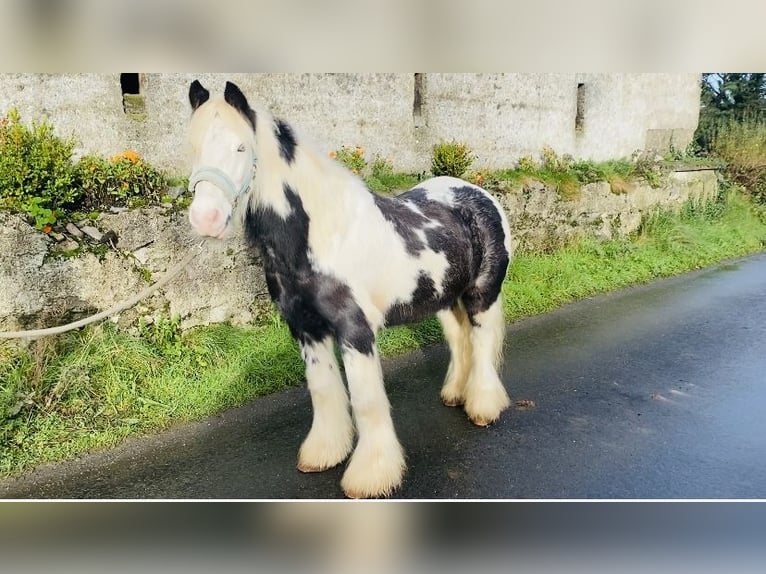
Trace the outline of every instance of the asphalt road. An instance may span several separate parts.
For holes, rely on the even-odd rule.
[[[513,408],[488,429],[472,426],[461,409],[443,407],[438,397],[448,355],[441,345],[384,364],[396,428],[408,457],[408,475],[395,497],[423,499],[453,498],[470,499],[667,499],[766,498],[766,253],[719,267],[573,304],[547,315],[512,324],[508,330],[503,378],[514,400],[533,400],[534,408]],[[306,388],[296,388],[196,424],[182,425],[164,434],[129,441],[122,447],[58,465],[44,467],[14,481],[0,481],[0,496],[7,498],[151,498],[304,499],[343,498],[339,483],[343,467],[316,474],[302,474],[295,469],[296,452],[311,423],[310,401]]]

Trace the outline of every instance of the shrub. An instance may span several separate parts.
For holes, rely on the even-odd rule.
[[[532,172],[538,170],[538,164],[534,158],[530,155],[526,155],[520,157],[517,163],[517,170],[524,172]]]
[[[96,155],[88,155],[81,158],[76,167],[77,180],[82,189],[82,206],[88,209],[101,209],[114,204],[133,206],[149,202],[160,202],[167,185],[167,181],[163,173],[144,161],[134,151],[126,151],[108,160]]]
[[[27,213],[39,228],[55,222],[58,213],[63,208],[76,202],[80,193],[75,183],[76,178],[71,157],[77,141],[72,138],[64,139],[57,137],[51,124],[46,121],[35,122],[29,127],[22,123],[18,111],[12,108],[0,122],[0,204]]]
[[[574,160],[571,155],[567,154],[560,156],[549,146],[544,146],[541,151],[542,169],[554,172],[562,172],[566,171],[572,167]]]
[[[102,209],[115,204],[132,206],[143,203],[161,201],[167,182],[164,174],[141,159],[135,152],[127,151],[108,160],[95,155],[84,156],[76,164],[71,158],[77,142],[73,137],[63,139],[56,136],[52,125],[45,120],[31,123],[31,128],[22,123],[18,112],[13,108],[0,122],[0,206],[24,213],[31,219],[37,229],[49,232],[51,226],[70,209],[87,210]]]
[[[473,158],[467,145],[462,143],[452,142],[436,144],[433,148],[431,171],[434,176],[443,176],[462,177],[472,164]]]

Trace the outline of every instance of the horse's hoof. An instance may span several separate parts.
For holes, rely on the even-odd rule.
[[[296,467],[300,472],[305,473],[311,473],[322,472],[331,468],[337,465],[314,465],[302,463],[299,462]]]
[[[465,401],[461,398],[448,398],[442,397],[442,402],[445,406],[450,407],[458,407],[463,405]]]
[[[488,426],[498,420],[499,416],[494,418],[488,418],[480,416],[471,417],[469,414],[469,420],[477,426],[484,427]]]
[[[502,412],[508,408],[511,404],[510,398],[502,385],[498,384],[480,393],[474,393],[468,397],[464,409],[470,420],[477,426],[485,427],[493,423],[498,420]]]
[[[372,498],[387,497],[401,485],[406,467],[403,450],[394,437],[388,444],[369,446],[362,445],[357,447],[341,480],[341,487],[348,498]]]
[[[313,427],[298,451],[297,469],[302,472],[307,473],[321,472],[334,467],[346,460],[352,448],[353,434],[351,420],[349,416],[339,432],[335,429],[333,433],[319,432]]]
[[[370,492],[362,490],[356,490],[352,488],[343,488],[344,496],[350,499],[372,499],[385,498],[391,495],[395,489],[395,486],[380,492]]]

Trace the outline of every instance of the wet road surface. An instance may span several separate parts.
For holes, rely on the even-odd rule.
[[[481,499],[766,498],[766,253],[730,264],[610,295],[575,303],[550,314],[512,324],[508,330],[503,378],[513,400],[534,400],[534,408],[512,408],[489,428],[474,427],[460,409],[441,405],[439,390],[449,357],[445,347],[437,346],[383,364],[395,425],[408,457],[408,474],[394,498],[436,499],[441,498]],[[173,498],[293,499],[343,498],[339,485],[343,466],[319,474],[303,474],[294,469],[297,451],[311,424],[310,400],[305,386],[274,395],[199,423],[178,426],[167,433],[129,441],[122,447],[61,464],[43,467],[16,480],[0,481],[0,496],[7,498]]]

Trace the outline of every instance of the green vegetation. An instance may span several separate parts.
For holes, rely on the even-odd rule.
[[[0,346],[0,474],[12,474],[44,461],[66,458],[89,449],[117,444],[128,435],[162,428],[174,421],[191,420],[238,405],[255,396],[273,392],[300,381],[303,375],[300,357],[287,329],[279,322],[268,328],[237,328],[219,325],[179,335],[171,321],[143,327],[145,338],[119,332],[109,323],[55,339],[42,339],[20,354]]]
[[[62,139],[56,135],[53,126],[45,120],[27,125],[23,123],[17,111],[12,109],[0,121],[0,207],[26,214],[38,230],[50,231],[51,226],[73,212],[107,208],[112,205],[133,205],[159,202],[168,184],[164,174],[144,161],[135,152],[126,151],[108,160],[94,155],[88,155],[75,162],[72,157],[77,141],[73,138]]]
[[[74,139],[62,139],[56,136],[52,125],[46,121],[35,122],[29,127],[22,123],[18,112],[12,108],[0,121],[0,207],[12,208],[28,214],[38,229],[55,222],[63,208],[74,203],[78,196],[71,157],[76,143]]]
[[[393,166],[391,162],[380,157],[376,157],[371,166],[371,172],[369,176],[365,177],[365,182],[370,189],[377,193],[389,194],[408,189],[416,185],[418,181],[418,176],[411,174],[405,174],[394,172]]]
[[[81,158],[75,167],[76,180],[82,192],[78,204],[79,208],[102,210],[114,205],[125,205],[132,207],[139,203],[160,203],[164,201],[164,192],[169,185],[164,174],[139,157],[135,152],[126,151],[109,159],[94,155],[88,155]]]
[[[110,322],[57,338],[35,341],[26,351],[0,345],[0,474],[12,475],[42,462],[70,457],[89,449],[115,445],[129,435],[156,431],[176,422],[194,420],[243,403],[254,397],[302,383],[303,367],[296,344],[272,307],[267,308],[256,327],[217,325],[181,333],[177,319],[161,319],[140,326],[138,336],[118,331]],[[570,301],[693,269],[763,249],[766,244],[766,215],[735,187],[725,189],[717,200],[707,205],[687,205],[680,214],[660,213],[646,219],[640,231],[632,238],[602,242],[588,238],[547,254],[517,253],[502,289],[506,316],[511,321],[550,310]],[[434,319],[412,326],[387,329],[380,336],[381,354],[388,357],[441,341],[441,329]]]
[[[467,144],[454,142],[437,143],[433,148],[432,153],[432,158],[431,171],[434,176],[443,176],[462,177],[469,168],[473,162],[473,156]]]
[[[766,215],[763,209],[755,206],[738,189],[726,189],[716,201],[706,205],[687,204],[680,214],[661,212],[645,219],[640,229],[631,239],[600,241],[588,238],[548,254],[535,253],[521,254],[514,260],[503,288],[506,316],[510,319],[547,312],[565,303],[628,286],[701,268],[723,260],[759,251],[766,247]]]
[[[723,170],[727,177],[747,190],[756,202],[766,205],[766,74],[718,73],[703,74],[701,85],[701,107],[699,125],[694,137],[694,146],[699,155],[721,159],[724,164]]]
[[[577,199],[582,186],[591,183],[606,181],[610,184],[613,193],[619,194],[628,193],[636,183],[648,184],[652,187],[661,187],[664,176],[670,171],[669,161],[675,158],[664,158],[660,161],[638,153],[631,158],[598,162],[587,160],[576,160],[568,154],[560,156],[551,147],[544,147],[539,161],[531,156],[522,156],[514,169],[477,171],[469,178],[474,182],[489,188],[504,191],[509,191],[521,189],[532,181],[538,181],[554,189],[559,196],[565,199]],[[696,160],[702,163],[710,160]]]
[[[352,148],[343,145],[339,150],[330,151],[330,156],[349,168],[353,173],[361,177],[369,189],[377,193],[390,194],[408,189],[416,184],[419,180],[416,175],[394,172],[393,166],[391,162],[378,155],[370,165],[364,157],[364,149],[359,146]]]
[[[696,150],[707,154],[711,149],[711,141],[719,125],[734,121],[738,122],[746,119],[758,122],[766,119],[766,73],[704,73],[701,80],[701,106],[699,124],[693,142]]]
[[[766,204],[766,121],[760,120],[754,116],[746,116],[742,120],[730,119],[721,120],[710,128],[709,139],[709,148],[710,152],[724,161],[726,165],[724,170],[729,178],[749,191],[754,200],[762,204]]]

